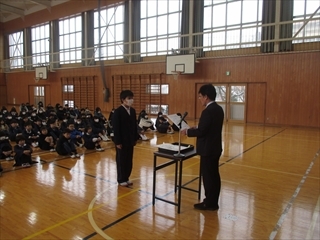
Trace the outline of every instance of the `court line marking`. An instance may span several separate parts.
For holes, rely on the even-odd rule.
[[[232,162],[234,163],[228,163],[229,166],[231,164],[232,166],[243,167],[254,169],[267,171],[270,172],[285,174],[290,175],[296,176],[300,176],[303,174],[293,173],[281,171],[270,169],[258,167],[251,166],[247,165],[243,165],[239,164]],[[315,177],[311,176],[309,178],[315,179],[319,179],[319,177]]]
[[[317,222],[318,216],[319,216],[320,206],[320,194],[318,198],[317,204],[313,213],[311,224],[309,228],[306,236],[305,239],[314,239],[314,229]]]
[[[95,208],[93,208],[73,216],[58,223],[48,227],[42,230],[35,233],[24,238],[22,239],[30,239],[55,228],[60,226],[73,220],[87,214],[104,206],[108,204],[110,201],[97,205]],[[126,193],[116,198],[111,199],[113,200],[116,199],[120,199],[138,191],[139,189],[133,189],[133,191],[131,191],[128,193]],[[117,187],[118,187],[118,185],[114,186]]]
[[[279,229],[280,229],[293,203],[298,195],[312,168],[314,164],[316,159],[318,158],[320,152],[320,148],[316,153],[310,164],[301,180],[296,189],[289,202],[284,210],[272,232],[271,232],[269,236],[269,240],[273,240],[277,234]]]

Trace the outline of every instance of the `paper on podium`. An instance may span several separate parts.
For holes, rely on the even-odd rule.
[[[157,147],[163,149],[175,152],[178,152],[179,148],[179,145],[175,145],[170,143],[162,143],[164,144],[157,145]],[[186,150],[184,149],[190,148],[190,145],[186,146],[180,146],[181,151],[182,150]]]
[[[179,124],[181,120],[181,116],[180,116],[176,114],[170,114],[172,115],[167,115],[167,116],[179,129]],[[189,129],[191,127],[184,121],[182,121],[181,126],[181,130],[185,129]]]

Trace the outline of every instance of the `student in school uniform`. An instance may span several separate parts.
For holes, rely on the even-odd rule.
[[[84,142],[84,144],[85,148],[91,150],[96,149],[96,151],[101,151],[105,150],[101,147],[100,143],[102,140],[99,135],[95,134],[92,132],[92,128],[91,126],[87,126],[85,129],[85,132],[83,136]]]
[[[78,157],[79,159],[80,155],[77,152],[75,145],[71,140],[71,130],[67,128],[62,132],[62,133],[57,142],[56,146],[56,150],[58,154],[64,156],[68,155],[72,158]]]
[[[32,125],[30,122],[28,122],[25,124],[25,128],[22,134],[25,138],[25,140],[27,144],[32,146],[33,147],[38,147],[39,143],[38,142],[39,138],[39,134],[33,130]]]
[[[41,127],[39,138],[39,148],[43,150],[48,150],[52,152],[56,151],[55,150],[55,141],[54,139],[48,131],[47,127],[46,126],[42,126],[44,127]]]
[[[18,136],[16,139],[16,143],[17,143],[14,147],[15,156],[14,154],[15,164],[12,166],[16,166],[29,167],[33,164],[38,163],[37,161],[33,161],[32,158],[32,153],[33,151],[30,145],[26,144],[24,136]]]
[[[132,106],[133,102],[133,92],[129,90],[123,90],[120,94],[120,99],[122,104],[115,111],[113,117],[114,141],[116,148],[117,179],[119,185],[125,187],[129,186],[133,184],[133,182],[129,180],[132,171],[133,163],[133,155],[134,147],[139,137],[137,129],[137,125],[136,112]]]
[[[48,122],[48,131],[49,133],[53,138],[56,143],[61,133],[60,129],[57,127],[56,120],[54,119],[49,119]]]
[[[13,150],[11,145],[9,141],[9,137],[7,132],[1,131],[0,132],[0,159],[4,159],[8,161],[14,160],[13,159]]]
[[[103,141],[108,141],[110,140],[107,135],[105,126],[104,125],[101,121],[99,117],[98,116],[94,116],[93,120],[90,125],[92,128],[93,133],[99,135]]]
[[[76,146],[81,147],[82,147],[84,142],[82,137],[83,135],[83,133],[75,129],[74,123],[69,123],[68,125],[68,129],[69,129],[71,134],[70,136],[71,140]]]
[[[20,128],[17,120],[12,120],[10,125],[9,128],[9,138],[11,142],[15,142],[16,141],[16,137],[20,135],[22,135],[22,131],[21,128]]]
[[[139,126],[145,130],[143,131],[149,130],[147,129],[156,130],[154,126],[154,124],[152,120],[148,118],[148,114],[146,113],[145,113],[141,115],[141,120],[140,118]]]
[[[164,116],[161,111],[160,113],[159,111],[156,121],[156,127],[159,133],[169,133],[171,134],[175,132],[173,130],[172,127],[169,122]]]

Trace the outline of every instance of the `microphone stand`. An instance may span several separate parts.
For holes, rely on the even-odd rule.
[[[178,123],[179,131],[179,136],[178,145],[179,143],[178,153],[174,154],[175,157],[184,157],[185,155],[180,153],[181,149],[181,133],[182,121],[182,117],[179,124]]]

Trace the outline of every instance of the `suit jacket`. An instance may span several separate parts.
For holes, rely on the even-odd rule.
[[[197,137],[196,146],[197,153],[202,156],[220,155],[222,151],[222,139],[221,135],[222,129],[223,124],[224,114],[222,107],[215,102],[213,102],[204,109],[201,114],[198,127],[191,129],[191,128],[187,130],[187,135],[190,137]]]
[[[137,129],[137,127],[136,112],[134,108],[130,107],[130,116],[128,113],[126,109],[121,105],[115,110],[113,115],[112,120],[114,135],[113,142],[117,145],[121,144],[127,146],[134,146],[139,137]]]

